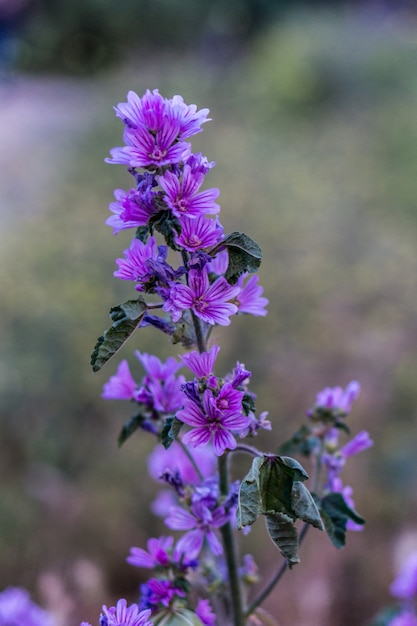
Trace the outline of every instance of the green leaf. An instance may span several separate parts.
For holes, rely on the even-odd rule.
[[[298,533],[291,517],[288,516],[283,513],[271,513],[266,516],[266,523],[269,534],[272,540],[279,549],[281,553],[287,561],[288,565],[290,569],[299,562],[298,551]]]
[[[167,450],[173,442],[178,436],[183,425],[183,423],[174,416],[166,418],[163,425],[160,435],[161,442]]]
[[[324,530],[324,526],[318,508],[312,495],[305,485],[299,481],[294,481],[291,494],[291,501],[292,509],[296,517],[307,523],[308,523],[321,530]]]
[[[118,445],[120,446],[137,430],[146,419],[141,413],[131,417],[125,424],[124,424],[120,433],[118,437]]]
[[[144,243],[146,243],[149,237],[149,230],[148,226],[138,226],[136,230],[135,237]]]
[[[152,215],[148,223],[149,230],[152,235],[153,230],[157,230],[164,238],[167,245],[174,250],[178,250],[174,240],[174,236],[181,233],[181,228],[179,220],[173,215],[171,211],[164,208],[156,214]]]
[[[243,527],[254,524],[261,511],[261,500],[259,490],[259,468],[263,461],[263,457],[257,457],[253,460],[251,468],[248,473],[241,482],[238,499],[237,518],[237,527],[240,531]]]
[[[244,395],[242,399],[242,408],[245,415],[249,415],[250,412],[255,412],[255,406],[254,399],[252,395],[248,393],[244,393]]]
[[[293,480],[304,481],[309,478],[308,474],[300,463],[296,460],[291,457],[285,456],[277,456],[276,458],[278,463],[280,464],[283,470],[293,478]]]
[[[291,507],[291,494],[293,479],[290,474],[282,470],[281,464],[278,459],[279,457],[271,455],[265,455],[263,462],[259,469],[259,491],[261,496],[262,510],[264,514],[281,512],[292,516]]]
[[[261,264],[262,256],[262,252],[260,246],[252,239],[244,233],[236,232],[232,232],[223,239],[222,242],[211,251],[212,255],[218,251],[226,248],[228,251],[229,261],[225,276],[226,280],[232,284],[236,283],[240,275],[246,272],[256,272]]]
[[[294,434],[291,438],[279,446],[277,452],[282,455],[294,454],[295,453],[300,453],[306,456],[310,455],[312,447],[317,443],[317,438],[312,436],[310,427],[306,425],[302,425]]]
[[[99,371],[104,365],[122,346],[137,327],[144,315],[147,309],[146,302],[140,297],[135,300],[130,300],[115,307],[111,307],[110,316],[113,322],[112,326],[98,339],[91,356],[91,364],[94,372]]]
[[[358,524],[362,525],[366,522],[358,513],[348,506],[341,493],[331,493],[324,497],[321,502],[321,508],[320,512],[324,523],[325,529],[331,541],[336,548],[340,548],[344,546],[346,542],[346,528],[348,520],[351,520]]]

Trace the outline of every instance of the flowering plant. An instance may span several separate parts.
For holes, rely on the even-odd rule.
[[[348,458],[373,444],[367,432],[361,432],[344,445],[338,442],[342,433],[350,434],[345,420],[360,389],[355,380],[344,388],[327,388],[320,392],[304,423],[291,439],[272,452],[263,452],[248,443],[260,430],[273,428],[266,412],[257,412],[255,395],[249,388],[251,373],[239,360],[231,374],[218,375],[216,362],[220,347],[210,339],[214,326],[228,326],[235,315],[265,316],[268,302],[255,274],[262,260],[261,247],[241,231],[225,234],[219,219],[218,188],[200,190],[214,164],[200,153],[193,153],[188,138],[201,131],[210,111],[186,104],[180,95],[166,100],[156,90],[141,97],[133,92],[114,109],[124,125],[124,145],[113,149],[107,162],[125,165],[135,181],[129,191],[117,189],[107,222],[116,234],[125,229],[136,229],[132,243],[116,261],[115,277],[134,282],[135,297],[110,309],[111,326],[98,340],[90,360],[94,371],[100,370],[130,336],[149,325],[166,334],[174,344],[180,344],[187,352],[163,362],[156,355],[135,352],[146,373],[140,382],[135,381],[125,359],[103,389],[103,398],[128,400],[135,405],[134,415],[120,430],[119,445],[140,430],[147,431],[157,444],[149,460],[150,475],[166,487],[153,504],[154,512],[162,517],[170,531],[180,532],[179,539],[171,535],[148,539],[147,549],[133,546],[127,560],[131,565],[151,570],[151,576],[141,588],[138,603],[128,606],[122,598],[114,608],[103,607],[99,626],[129,626],[234,625],[274,622],[260,607],[286,570],[299,562],[298,548],[310,526],[326,532],[336,548],[345,544],[347,530],[360,530],[365,522],[354,508],[351,487],[342,484],[341,473]],[[283,558],[274,576],[261,591],[252,590],[258,582],[258,570],[252,555],[238,555],[236,533],[247,533],[258,518],[264,517],[269,535]],[[230,466],[235,453],[247,454],[253,461],[241,481],[231,481]],[[312,488],[306,488],[308,473],[293,454],[304,456],[313,469]]]

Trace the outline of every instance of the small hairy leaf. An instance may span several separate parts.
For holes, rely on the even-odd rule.
[[[294,481],[291,494],[291,501],[292,509],[297,518],[312,525],[320,530],[324,530],[324,526],[318,509],[314,499],[307,487],[301,481]]]
[[[118,437],[118,445],[121,446],[141,425],[146,419],[141,413],[131,417],[123,426]]]
[[[283,513],[273,513],[266,515],[266,523],[269,534],[272,540],[277,546],[284,557],[287,561],[289,568],[291,569],[293,565],[299,563],[298,550],[298,532],[291,518]]]
[[[94,372],[99,371],[104,365],[121,347],[138,326],[147,309],[146,302],[141,298],[128,301],[110,309],[110,316],[113,322],[112,326],[98,339],[91,356],[91,364]]]
[[[346,542],[346,528],[348,520],[351,520],[358,524],[362,525],[366,522],[358,513],[348,506],[341,493],[331,493],[324,497],[321,502],[321,508],[320,512],[324,523],[325,529],[331,541],[336,548],[340,548],[344,546]]]
[[[167,450],[173,442],[177,438],[182,427],[183,423],[174,416],[172,416],[165,419],[160,435],[161,442]]]
[[[226,280],[232,284],[236,283],[240,275],[246,272],[256,272],[261,264],[262,256],[262,252],[260,246],[252,239],[244,233],[236,232],[232,232],[223,239],[221,243],[212,250],[212,254],[225,248],[228,250],[229,261],[225,276]]]
[[[259,468],[263,461],[263,457],[257,457],[253,460],[251,468],[248,473],[241,482],[238,499],[237,518],[237,527],[240,531],[245,526],[252,525],[259,516],[261,508],[261,501],[258,482],[259,478]]]

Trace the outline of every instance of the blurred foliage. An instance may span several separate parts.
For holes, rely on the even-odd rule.
[[[24,138],[40,158],[23,172],[21,153],[0,172],[4,185],[14,176],[21,191],[7,210],[12,216],[0,253],[0,282],[7,297],[2,300],[0,463],[2,494],[0,501],[0,585],[19,584],[36,589],[41,574],[53,572],[76,603],[66,626],[86,618],[95,621],[101,602],[123,595],[133,598],[143,574],[122,562],[131,545],[144,545],[147,535],[161,535],[164,529],[147,511],[156,488],[146,477],[146,456],[153,443],[148,436],[135,436],[119,451],[115,442],[122,423],[131,415],[128,404],[100,400],[100,387],[117,368],[112,361],[98,374],[92,375],[88,359],[97,337],[108,325],[108,309],[132,295],[129,285],[112,278],[114,260],[129,243],[130,233],[113,234],[103,223],[114,188],[132,184],[122,169],[103,164],[109,148],[121,144],[121,123],[112,117],[111,106],[124,99],[128,89],[159,88],[166,97],[180,92],[186,101],[209,107],[214,120],[192,144],[218,163],[206,182],[221,189],[222,218],[226,231],[243,230],[260,244],[265,256],[259,275],[270,303],[268,318],[236,318],[229,328],[216,330],[215,339],[221,343],[219,373],[230,370],[238,358],[253,372],[252,389],[258,395],[257,409],[270,411],[276,445],[293,434],[320,388],[359,379],[364,389],[349,420],[353,433],[368,428],[377,444],[345,469],[345,480],[354,486],[357,507],[368,521],[363,534],[349,534],[345,551],[338,552],[314,530],[301,551],[302,564],[288,574],[266,607],[285,624],[335,626],[367,623],[387,601],[395,536],[415,526],[417,472],[415,460],[417,389],[416,311],[417,307],[417,179],[416,174],[417,106],[416,37],[410,20],[376,20],[376,14],[335,12],[298,13],[251,37],[250,47],[230,65],[212,63],[212,58],[183,54],[170,28],[174,54],[138,52],[130,62],[96,78],[72,83],[83,105],[72,108],[79,132],[63,127],[60,134]],[[140,19],[132,12],[128,33],[147,32],[157,19],[161,41],[173,3],[152,0]],[[122,356],[131,359],[134,348],[166,356],[180,352],[150,328],[123,347]],[[256,529],[244,540],[244,551],[254,550],[265,579],[277,568],[263,528]],[[82,10],[87,15],[97,3],[60,2],[60,16],[70,28]],[[191,10],[185,20],[175,18],[175,36],[184,41],[198,35]],[[121,33],[117,22],[135,3],[125,1],[103,23]],[[56,115],[56,93],[46,101],[48,116]],[[52,170],[54,183],[42,184],[41,167]],[[241,477],[248,471],[247,461],[239,459],[235,472]],[[258,442],[267,451],[274,446],[269,435]],[[91,570],[105,573],[94,588]],[[292,585],[304,591],[291,602]],[[131,365],[138,380],[142,374],[138,362]],[[55,141],[52,153],[44,149],[46,140]],[[53,15],[55,3],[41,5]],[[34,99],[27,98],[29,120]],[[60,55],[57,41],[49,48]],[[39,68],[52,67],[34,59]]]
[[[201,2],[197,0],[183,0],[178,3],[171,0],[120,0],[116,3],[112,0],[85,0],[81,3],[70,0],[40,0],[26,18],[23,28],[23,35],[26,45],[22,51],[21,64],[24,69],[61,71],[75,73],[91,73],[110,65],[138,51],[154,55],[166,51],[182,51],[199,50],[202,55],[218,60],[221,56],[234,56],[248,38],[258,31],[267,20],[284,9],[289,2],[275,2],[271,0],[231,0],[227,3],[216,0],[209,2]]]

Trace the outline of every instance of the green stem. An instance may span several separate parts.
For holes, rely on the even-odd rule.
[[[246,444],[237,444],[236,448],[232,451],[229,453],[232,454],[239,452],[243,452],[251,455],[257,457],[262,457],[265,455],[264,454],[254,447]]]
[[[233,626],[245,626],[245,620],[243,612],[243,606],[242,593],[238,569],[238,563],[236,539],[230,520],[224,525],[220,529],[222,536],[229,581]],[[227,453],[224,453],[218,460],[220,494],[226,498],[229,493],[229,471]],[[191,309],[192,318],[198,349],[200,354],[207,351],[206,343],[200,319],[199,319]],[[186,265],[188,256],[184,250],[182,254],[184,265]]]
[[[200,320],[191,309],[192,318],[195,331],[197,344],[200,355],[202,352],[206,352],[206,345],[202,329]]]
[[[238,565],[236,539],[230,520],[221,529],[229,580],[233,621],[233,626],[244,626],[245,620],[243,611],[242,594],[240,581],[238,571]],[[219,483],[221,495],[227,496],[229,491],[229,480],[228,455],[225,454],[219,458]]]
[[[266,587],[259,594],[253,601],[245,612],[245,616],[248,617],[262,604],[267,597],[272,591],[288,568],[287,561],[284,561],[279,568]],[[300,546],[305,537],[307,532],[309,528],[309,524],[305,523],[302,528],[299,535],[299,546]]]

